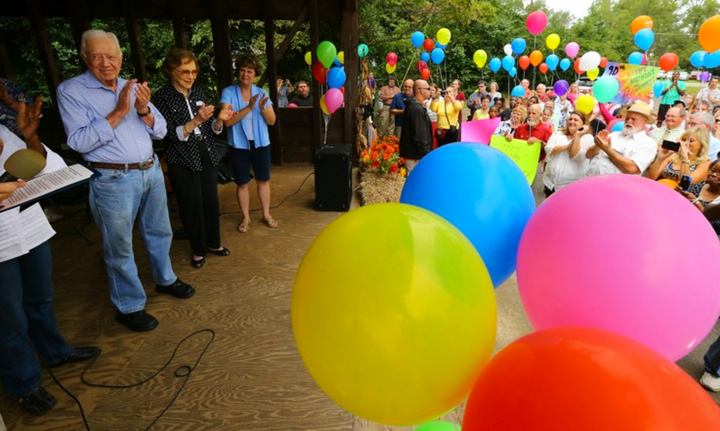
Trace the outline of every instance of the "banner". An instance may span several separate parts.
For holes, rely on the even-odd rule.
[[[639,100],[649,103],[653,98],[653,93],[652,89],[660,69],[659,67],[635,65],[620,63],[608,62],[604,72],[602,76],[613,76],[618,80],[619,86],[619,92],[610,102],[624,105]]]
[[[528,180],[528,183],[532,185],[534,179],[537,171],[539,158],[541,149],[541,143],[537,143],[530,145],[524,140],[516,140],[509,141],[503,136],[493,135],[490,142],[490,146],[496,148],[507,156],[516,163]]]

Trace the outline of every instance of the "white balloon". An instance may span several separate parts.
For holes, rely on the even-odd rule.
[[[578,67],[582,71],[587,71],[592,70],[598,67],[601,61],[601,57],[599,53],[591,51],[584,54],[581,58]]]
[[[509,56],[511,56],[513,53],[511,44],[506,44],[504,47],[504,53]]]

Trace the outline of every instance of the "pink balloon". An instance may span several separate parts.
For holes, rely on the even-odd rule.
[[[642,65],[647,64],[647,58],[646,54],[643,53],[642,56],[642,60],[640,64]]]
[[[344,97],[343,93],[339,90],[334,88],[330,88],[327,92],[324,97],[325,97],[325,103],[329,113],[331,114],[335,112],[339,108],[341,107],[344,101]]]
[[[464,122],[462,126],[462,141],[465,142],[478,143],[486,145],[489,145],[491,137],[497,128],[501,120],[500,116],[496,118]]]
[[[714,326],[720,314],[720,242],[704,216],[680,194],[656,181],[629,175],[604,175],[583,179],[561,189],[539,207],[525,228],[519,247],[517,269],[519,292],[530,321],[536,330],[552,327],[569,326],[595,327],[624,335],[646,345],[672,361],[678,360],[697,347]]]
[[[289,108],[296,108],[299,106],[294,103],[290,103],[286,106]]]
[[[392,66],[396,65],[396,64],[398,60],[397,54],[393,53],[395,52],[391,52],[386,55],[386,62]]]
[[[580,47],[579,46],[576,42],[571,42],[566,45],[565,50],[565,51],[568,56],[569,57],[573,59],[576,57],[579,52]]]
[[[417,64],[417,67],[418,71],[422,71],[424,69],[428,68],[428,66],[426,62],[422,60],[419,60]]]
[[[538,35],[544,30],[547,25],[548,20],[546,15],[542,10],[537,10],[530,13],[527,18],[526,23],[527,28],[530,33],[534,35]]]

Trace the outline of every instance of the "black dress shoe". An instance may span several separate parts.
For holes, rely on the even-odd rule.
[[[136,312],[127,314],[118,313],[116,316],[116,321],[126,326],[133,331],[140,332],[150,331],[156,328],[159,323],[155,318],[144,310],[141,310]]]
[[[156,292],[163,294],[168,294],[173,296],[177,298],[184,299],[192,297],[195,293],[195,289],[189,285],[183,282],[178,278],[172,285],[166,286],[156,285]]]
[[[26,394],[16,399],[25,411],[31,414],[38,415],[46,413],[53,408],[57,401],[54,396],[41,387],[37,387],[37,388]]]
[[[50,368],[54,368],[70,363],[75,363],[85,361],[93,358],[97,356],[101,353],[101,349],[92,345],[87,347],[75,347],[70,355],[58,362],[50,365]]]

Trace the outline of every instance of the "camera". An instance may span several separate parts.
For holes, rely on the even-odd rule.
[[[663,140],[662,147],[664,149],[676,152],[678,152],[681,144],[673,141],[666,140]]]
[[[440,93],[442,97],[445,97],[447,94],[447,90],[442,90]]]
[[[690,186],[692,181],[691,177],[687,175],[683,175],[679,184],[682,190],[686,191],[688,190]]]

